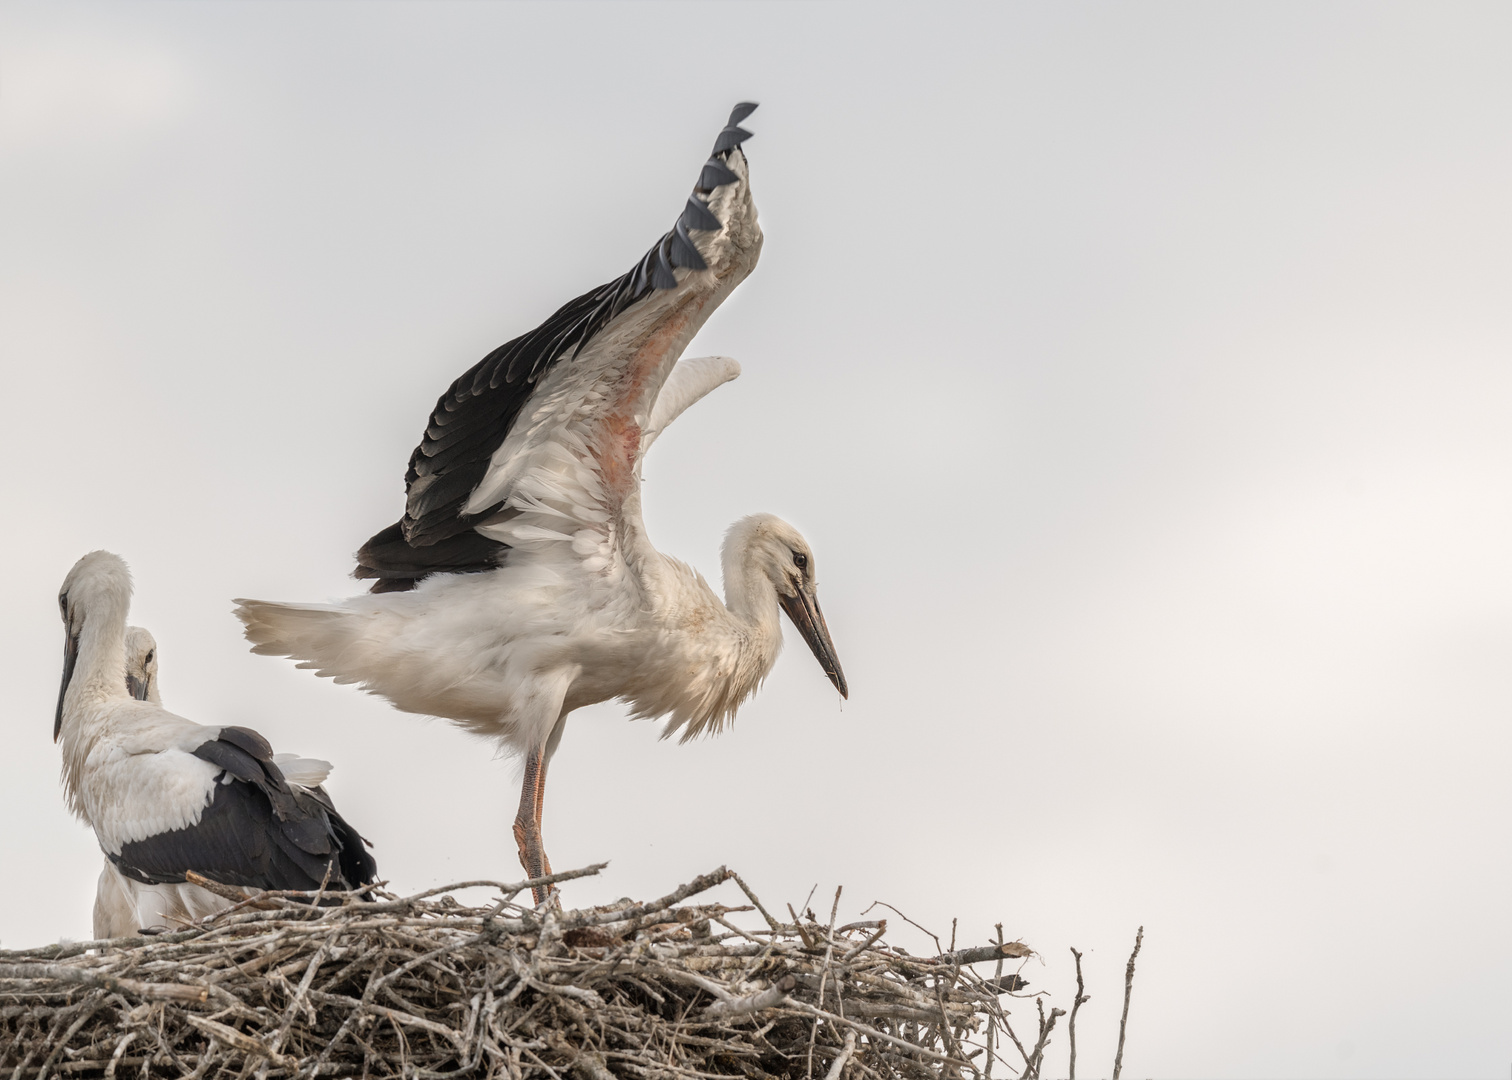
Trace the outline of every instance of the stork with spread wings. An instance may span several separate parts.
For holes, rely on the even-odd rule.
[[[569,302],[537,328],[499,347],[457,379],[437,403],[407,471],[405,516],[361,547],[356,577],[375,580],[370,593],[328,606],[240,600],[237,611],[256,653],[289,656],[306,668],[382,696],[404,711],[447,718],[475,733],[493,736],[524,759],[524,783],[514,829],[522,863],[532,878],[550,874],[539,830],[546,769],[571,710],[615,697],[628,703],[635,717],[662,718],[684,739],[720,730],[769,673],[781,648],[780,610],[787,613],[842,696],[847,687],[818,603],[815,555],[796,529],[770,514],[747,517],[731,526],[723,546],[724,602],[694,570],[651,546],[641,518],[640,465],[652,442],[680,412],[740,372],[728,358],[678,359],[710,314],[755,267],[762,244],[742,143],[751,135],[739,125],[757,106],[741,103],[731,114],[676,224],[624,275]]]

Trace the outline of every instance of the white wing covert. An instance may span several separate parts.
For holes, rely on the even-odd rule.
[[[649,421],[643,429],[637,466],[642,461],[656,439],[684,411],[719,386],[737,378],[741,372],[739,363],[730,357],[714,356],[682,359],[675,365],[656,398]]]

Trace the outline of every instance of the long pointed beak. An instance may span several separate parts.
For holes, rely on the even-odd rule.
[[[137,700],[145,701],[149,698],[150,680],[140,680],[133,675],[127,675],[125,679],[128,692],[131,697]]]
[[[810,595],[800,587],[796,595],[788,596],[779,595],[779,602],[813,652],[830,681],[844,698],[848,698],[847,685],[832,641],[816,597]]]
[[[74,670],[78,652],[78,641],[75,636],[66,632],[62,678],[53,734],[53,739],[56,744],[60,734],[63,719],[64,701]]]

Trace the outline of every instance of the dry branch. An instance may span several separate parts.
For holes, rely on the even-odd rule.
[[[1074,956],[1077,986],[1068,1021],[1069,1060],[1068,1071],[1068,1080],[1075,1080],[1076,1050],[1075,1025],[1077,1013],[1082,1004],[1090,1000],[1090,995],[1085,994],[1081,963],[1083,954],[1072,946],[1071,951]]]
[[[1125,992],[1116,1053],[1113,1069],[1113,1080],[1120,1080],[1127,1021],[1136,961],[1142,944],[1143,930],[1142,925],[1137,932],[1135,945],[1126,966]]]

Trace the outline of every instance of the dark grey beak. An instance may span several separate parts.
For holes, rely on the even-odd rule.
[[[144,701],[148,699],[150,684],[150,680],[139,680],[133,675],[127,675],[125,680],[129,695],[137,700]]]
[[[60,734],[63,719],[64,701],[74,669],[78,652],[78,640],[76,636],[66,632],[62,680],[58,702],[53,735],[53,739],[56,744]]]
[[[829,679],[843,697],[848,698],[847,685],[817,599],[800,588],[794,596],[779,595],[779,602],[809,646]]]

